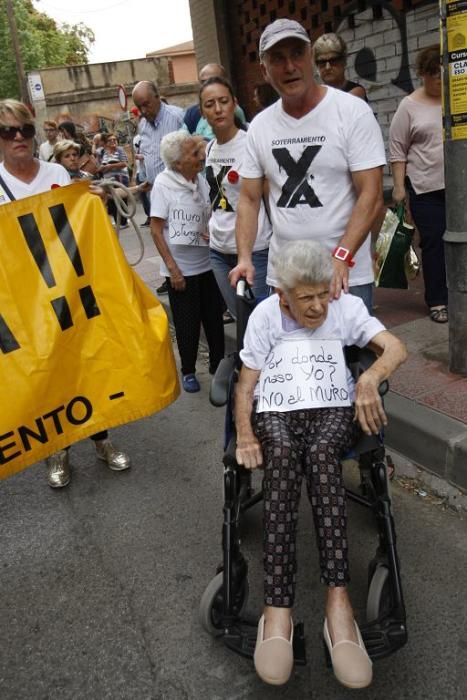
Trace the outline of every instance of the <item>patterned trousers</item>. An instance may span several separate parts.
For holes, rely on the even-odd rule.
[[[253,417],[254,430],[262,446],[264,467],[263,490],[263,512],[264,528],[263,551],[264,573],[264,600],[266,605],[280,607],[293,607],[296,579],[296,533],[302,478],[305,477],[308,495],[311,504],[317,539],[322,582],[330,586],[345,586],[349,579],[346,526],[347,522],[345,490],[342,477],[341,458],[357,438],[353,407],[340,408],[312,409],[282,413],[277,412],[255,413]]]

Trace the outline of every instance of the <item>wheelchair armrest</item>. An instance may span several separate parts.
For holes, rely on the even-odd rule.
[[[357,346],[353,345],[344,347],[345,360],[350,369],[355,382],[357,382],[361,374],[371,367],[377,358],[376,354],[370,349],[366,347],[360,348]],[[389,382],[385,379],[379,386],[379,392],[380,396],[384,396],[389,391]]]
[[[228,401],[230,384],[232,375],[236,367],[237,361],[237,356],[234,354],[222,359],[218,366],[215,374],[211,382],[209,399],[210,399],[211,404],[217,407],[225,406]]]

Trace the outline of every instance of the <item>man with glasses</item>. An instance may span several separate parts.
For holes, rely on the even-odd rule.
[[[43,125],[43,129],[47,140],[40,145],[39,150],[39,159],[49,162],[52,160],[54,147],[58,140],[58,128],[56,122],[51,120],[46,120]]]
[[[273,263],[288,242],[309,237],[325,244],[332,258],[334,271],[330,291],[331,298],[338,299],[341,293],[350,291],[361,297],[370,311],[372,304],[373,275],[369,235],[370,228],[382,206],[382,167],[385,163],[384,145],[379,127],[369,106],[363,101],[341,91],[318,84],[314,78],[310,38],[305,30],[297,21],[280,19],[267,26],[260,38],[259,51],[263,75],[282,98],[254,118],[247,135],[247,156],[241,170],[242,184],[237,211],[236,231],[239,265],[229,274],[233,285],[242,276],[252,283],[254,275],[251,254],[256,236],[258,215],[265,177],[269,184],[269,202],[273,231],[270,247],[267,281],[272,288],[277,285]]]
[[[156,177],[165,167],[160,154],[160,144],[163,137],[167,134],[182,128],[184,112],[178,106],[165,104],[161,99],[158,87],[153,81],[140,81],[135,86],[132,93],[133,102],[140,112],[141,116],[138,126],[139,146],[139,153],[143,158],[146,180],[152,186]],[[155,290],[159,294],[168,293],[168,283],[164,281],[162,285]]]
[[[36,131],[32,114],[25,105],[15,100],[0,100],[0,150],[4,159],[0,164],[0,204],[5,204],[26,197],[45,192],[55,187],[70,184],[71,180],[65,168],[58,164],[39,160],[34,157],[34,139]],[[90,437],[94,440],[98,458],[106,462],[109,468],[115,472],[130,468],[130,458],[124,453],[115,448],[108,438],[107,430]],[[58,488],[66,486],[71,478],[71,469],[68,456],[68,450],[61,450],[46,459],[49,487]]]

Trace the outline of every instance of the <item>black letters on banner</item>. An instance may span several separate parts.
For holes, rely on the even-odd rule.
[[[40,273],[48,288],[53,288],[57,284],[43,239],[33,213],[28,213],[17,218],[20,225],[28,247]],[[48,208],[57,234],[63,246],[78,277],[84,276],[84,268],[76,238],[70,224],[64,205],[60,204]],[[64,331],[73,326],[73,321],[69,304],[65,296],[54,298],[50,303],[59,323],[61,330]],[[3,355],[19,349],[20,346],[13,333],[4,318],[0,314],[0,350]],[[90,285],[86,285],[78,290],[87,319],[91,319],[101,314],[93,291]]]

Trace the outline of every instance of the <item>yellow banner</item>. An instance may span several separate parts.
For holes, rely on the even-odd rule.
[[[128,265],[101,200],[88,192],[88,183],[77,183],[0,207],[0,479],[12,475],[52,453],[96,432],[146,416],[162,409],[177,398],[179,388],[166,314],[158,301]]]

